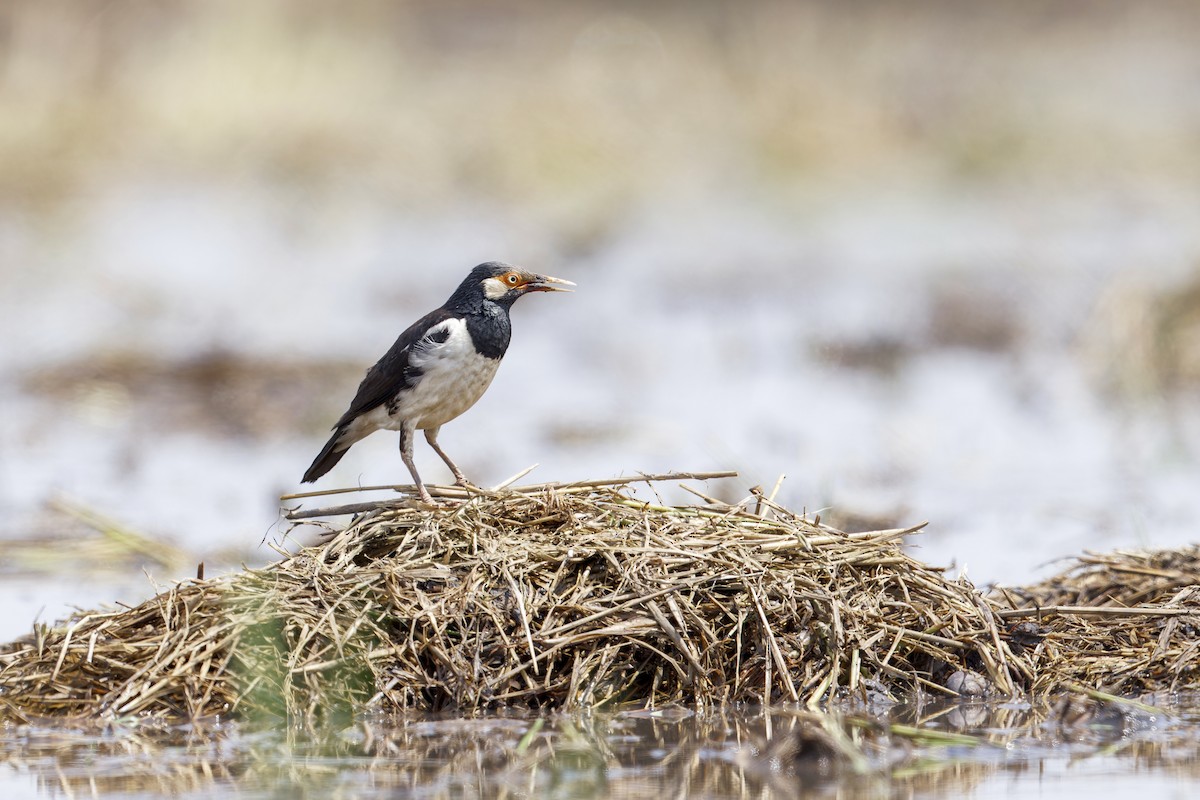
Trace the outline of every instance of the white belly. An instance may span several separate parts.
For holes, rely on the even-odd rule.
[[[362,415],[351,424],[346,440],[355,441],[378,429],[399,430],[407,426],[422,430],[436,428],[462,414],[477,402],[489,386],[499,366],[499,359],[489,359],[478,354],[463,323],[457,319],[443,323],[450,334],[444,343],[414,348],[409,357],[409,363],[423,371],[415,386],[400,393],[394,401],[382,405]]]
[[[472,346],[470,352],[457,357],[432,359],[423,367],[424,373],[416,387],[401,396],[398,403],[394,404],[395,411],[389,415],[395,422],[391,427],[396,430],[406,421],[411,422],[416,429],[436,428],[462,414],[478,401],[492,381],[499,365],[499,359],[489,359],[476,354]]]

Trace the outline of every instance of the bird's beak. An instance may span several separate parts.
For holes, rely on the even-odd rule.
[[[531,274],[526,282],[522,287],[525,292],[570,292],[573,290],[565,287],[574,287],[576,284],[570,281],[542,275],[535,274]]]

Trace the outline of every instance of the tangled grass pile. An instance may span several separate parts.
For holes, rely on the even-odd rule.
[[[1011,642],[1037,643],[1029,652],[1037,678],[1032,688],[1042,694],[1080,685],[1121,697],[1200,689],[1200,548],[1193,546],[1179,550],[1131,551],[1087,555],[1074,560],[1063,572],[1041,583],[1020,589],[1000,590],[993,594],[1000,616],[1013,624]]]
[[[78,614],[55,627],[43,627],[0,652],[0,718],[152,716],[171,719],[234,715],[245,718],[322,718],[369,709],[472,710],[505,707],[542,709],[784,702],[815,704],[852,696],[868,700],[926,690],[952,695],[970,684],[1001,695],[1053,690],[1072,667],[1052,628],[1043,620],[1005,620],[1035,614],[1028,608],[1010,608],[1014,595],[987,598],[965,579],[953,579],[905,554],[901,541],[914,529],[843,533],[780,506],[758,493],[734,505],[705,496],[699,505],[667,506],[635,498],[621,480],[479,492],[442,488],[450,507],[430,510],[400,499],[329,510],[358,513],[348,528],[331,531],[327,541],[270,565],[211,580],[185,581],[132,609]]]

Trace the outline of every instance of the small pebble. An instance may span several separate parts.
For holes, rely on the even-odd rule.
[[[945,682],[945,687],[964,697],[980,697],[986,695],[989,690],[989,685],[986,679],[976,672],[967,670],[959,670],[950,675]]]

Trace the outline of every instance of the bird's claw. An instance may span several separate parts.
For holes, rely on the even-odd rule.
[[[452,504],[446,501],[433,498],[428,492],[420,492],[417,500],[422,505],[437,509],[450,507]]]
[[[452,503],[436,500],[431,500],[429,501],[421,501],[421,504],[428,509],[439,510],[447,509],[453,507]]]

